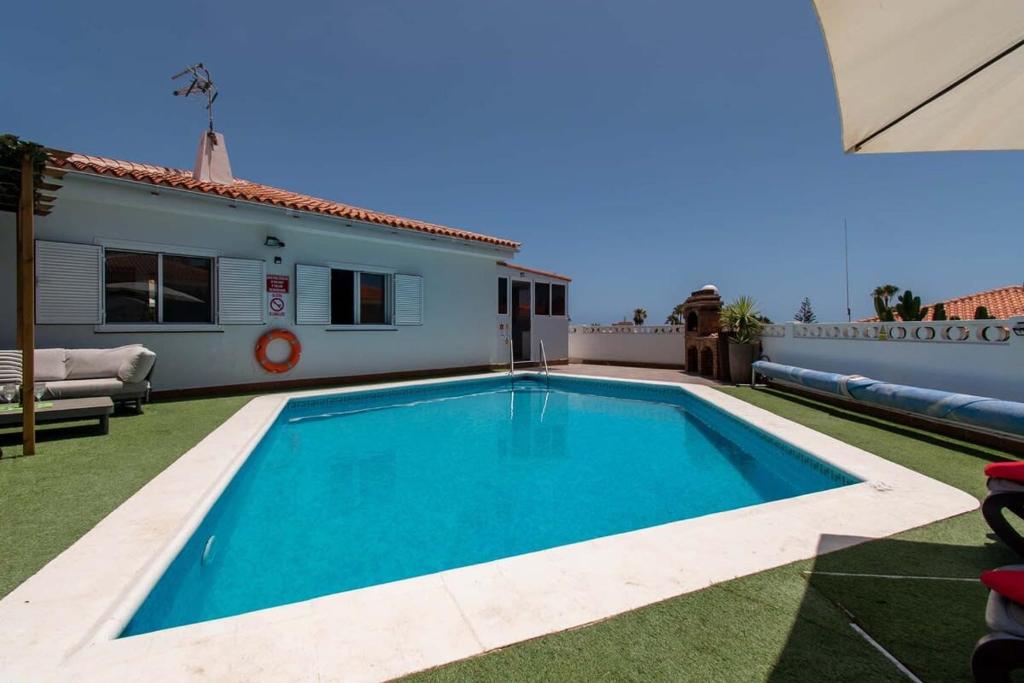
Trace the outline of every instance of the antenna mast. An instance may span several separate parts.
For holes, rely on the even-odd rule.
[[[209,134],[213,134],[214,130],[212,105],[219,95],[209,72],[201,62],[186,68],[171,78],[175,80],[188,74],[192,76],[191,84],[173,91],[173,95],[187,97],[196,93],[205,94],[207,101]]]
[[[851,314],[850,300],[849,279],[848,248],[848,229],[846,217],[844,218],[844,257],[845,275],[846,297],[846,309],[848,321],[849,323],[852,317]]]

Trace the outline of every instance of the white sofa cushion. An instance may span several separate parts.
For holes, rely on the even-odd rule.
[[[145,383],[126,383],[116,378],[100,378],[94,379],[69,380],[50,382],[46,384],[45,398],[54,399],[86,398],[91,397],[108,396],[113,400],[141,397],[145,395],[147,386]]]
[[[41,382],[64,380],[67,375],[67,351],[62,348],[52,348],[50,349],[36,349],[34,356],[35,360],[34,379]],[[20,384],[22,379],[21,351],[17,350],[2,350],[0,354],[0,384],[11,383]]]
[[[67,378],[68,370],[68,354],[66,349],[60,348],[36,349],[34,356],[35,360],[34,375],[35,380],[45,382],[63,380]]]
[[[141,345],[136,344],[112,348],[96,349],[69,349],[68,354],[68,368],[66,379],[71,380],[105,378],[117,378],[122,365],[130,356],[137,353],[143,349]]]
[[[156,355],[153,351],[141,346],[139,346],[130,353],[126,353],[117,373],[117,377],[126,383],[135,383],[144,382],[155,363]]]
[[[21,355],[20,351],[14,350],[0,350],[0,385],[7,384],[20,384],[22,379],[22,372]]]

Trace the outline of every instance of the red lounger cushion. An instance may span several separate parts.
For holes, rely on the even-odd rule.
[[[1024,604],[1024,571],[1018,570],[997,569],[983,572],[980,577],[981,582],[991,590],[1017,603]]]
[[[1024,461],[1019,462],[1004,462],[992,463],[986,466],[984,471],[986,476],[992,478],[1003,479],[1020,482],[1024,482]]]

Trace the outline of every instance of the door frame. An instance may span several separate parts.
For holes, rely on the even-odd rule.
[[[532,358],[532,333],[534,312],[533,299],[534,293],[532,280],[519,280],[509,277],[509,295],[510,331],[513,354],[516,361],[524,361],[529,362]],[[529,311],[528,322],[529,326],[526,331],[530,336],[528,343],[524,345],[520,335],[525,331],[516,326],[517,316],[517,308],[515,298],[517,284],[520,290],[525,289],[527,293],[527,302]],[[515,358],[515,348],[519,336],[520,356]]]

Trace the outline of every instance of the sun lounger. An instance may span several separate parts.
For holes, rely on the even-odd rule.
[[[1006,513],[1010,512],[1024,520],[1024,462],[1000,462],[989,464],[984,470],[989,479],[987,484],[989,493],[982,505],[982,513],[992,530],[1003,542],[1024,557],[1024,538],[1006,518]]]
[[[990,632],[979,640],[973,652],[971,666],[976,683],[1011,683],[1011,673],[1024,669],[1024,565],[1014,565],[982,573],[981,581],[990,591],[986,611],[986,622]]]

